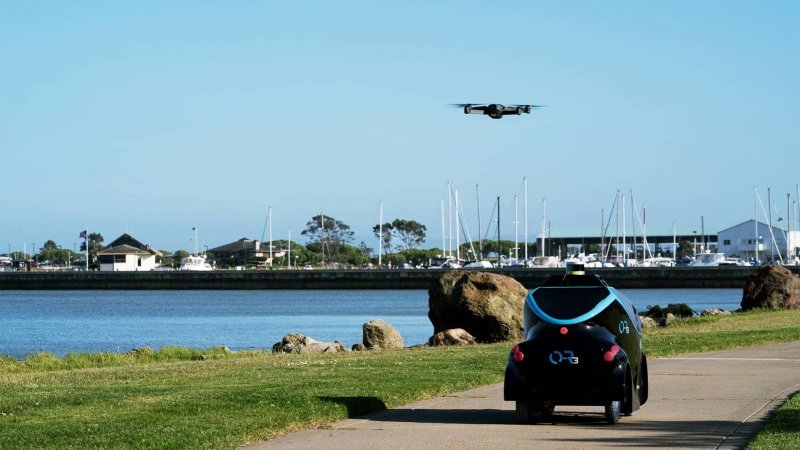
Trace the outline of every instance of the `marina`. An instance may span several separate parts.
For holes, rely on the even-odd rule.
[[[177,271],[119,272],[88,271],[76,272],[0,272],[0,289],[17,290],[179,290],[205,289],[216,290],[323,289],[427,289],[433,281],[443,273],[444,269],[386,269],[314,270]],[[675,267],[591,268],[586,271],[598,274],[618,288],[659,288],[664,289],[687,288],[742,288],[756,267],[734,266],[712,267]],[[503,274],[514,278],[528,288],[538,286],[551,275],[563,273],[563,268],[528,268],[507,267],[486,269],[471,269]],[[795,273],[800,273],[800,266],[785,266]]]
[[[427,290],[242,290],[121,291],[117,290],[71,291],[0,291],[0,354],[20,358],[42,351],[57,354],[95,352],[126,352],[145,345],[155,349],[166,346],[201,348],[225,346],[233,350],[268,349],[289,332],[298,332],[323,341],[339,340],[348,348],[362,340],[362,323],[375,319],[385,320],[397,328],[408,346],[425,343],[433,331],[428,315]],[[652,305],[665,306],[670,303],[687,303],[697,312],[710,308],[734,310],[740,307],[742,289],[630,289],[622,290],[640,312]]]

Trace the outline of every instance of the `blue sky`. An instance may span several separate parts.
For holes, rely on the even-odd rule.
[[[379,204],[383,201],[384,219],[414,219],[428,226],[428,247],[442,246],[441,210],[449,181],[462,198],[464,219],[477,240],[477,184],[480,190],[481,223],[485,234],[496,197],[500,196],[502,237],[514,239],[514,195],[518,198],[519,222],[524,218],[523,178],[527,178],[529,236],[538,234],[543,198],[552,236],[599,235],[601,210],[610,211],[617,189],[635,197],[638,207],[646,206],[648,233],[671,234],[674,220],[680,234],[699,229],[702,215],[707,231],[715,232],[753,217],[755,185],[766,205],[766,188],[771,187],[776,215],[785,216],[787,192],[795,202],[800,159],[800,1],[549,2],[251,2],[59,2],[0,1],[0,254],[49,239],[71,249],[84,226],[109,240],[126,231],[159,249],[191,249],[190,229],[197,226],[200,243],[213,247],[244,237],[260,239],[271,206],[273,238],[304,241],[300,234],[311,217],[322,212],[350,225],[360,240],[375,248],[371,229],[379,220]],[[547,105],[530,115],[497,120],[462,113],[447,104],[468,102],[527,103]]]

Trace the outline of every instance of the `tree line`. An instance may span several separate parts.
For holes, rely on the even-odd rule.
[[[376,250],[363,241],[354,246],[354,233],[349,225],[329,215],[319,214],[310,219],[301,233],[307,241],[304,245],[294,241],[274,240],[273,245],[278,248],[291,248],[291,262],[287,253],[273,259],[272,267],[290,267],[307,264],[340,267],[363,267],[377,262]],[[439,248],[419,249],[427,237],[427,227],[415,220],[397,218],[390,222],[374,225],[372,230],[381,247],[382,263],[392,267],[401,267],[405,264],[423,266],[433,259],[443,256],[445,251]],[[457,251],[465,259],[472,260],[483,259],[488,255],[522,258],[525,253],[525,243],[503,240],[488,240],[461,243]],[[38,253],[31,255],[21,252],[12,252],[9,256],[16,260],[33,259],[40,263],[48,263],[64,266],[84,262],[84,254],[60,247],[52,240],[48,240],[39,248]],[[97,252],[103,249],[104,237],[99,233],[88,233],[85,242],[81,244],[81,251],[88,250],[90,268],[97,268]],[[181,249],[174,252],[162,251],[157,260],[160,264],[176,266],[182,257],[189,256],[189,252]],[[692,242],[679,242],[676,258],[693,255]],[[539,241],[528,243],[527,253],[529,257],[540,254]],[[600,253],[599,244],[591,244],[582,252],[589,253]],[[263,258],[248,258],[247,265],[253,266],[263,263]],[[607,251],[611,254],[617,254],[613,244]],[[219,265],[224,267],[225,262],[220,260]],[[550,248],[547,254],[552,254],[554,249]],[[565,257],[567,249],[563,249]]]

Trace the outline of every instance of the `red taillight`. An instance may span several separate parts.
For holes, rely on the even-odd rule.
[[[604,361],[608,362],[612,362],[621,349],[618,345],[615,344],[607,351],[603,354],[603,357]]]
[[[568,328],[566,327],[561,327],[560,330],[560,334],[565,335],[568,333]]]
[[[513,346],[512,351],[513,357],[516,362],[520,362],[524,360],[524,354],[520,351],[519,346]]]

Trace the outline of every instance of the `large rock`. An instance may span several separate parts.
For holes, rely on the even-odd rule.
[[[298,333],[290,333],[283,338],[282,341],[275,343],[272,348],[272,353],[331,353],[348,351],[339,341],[329,342],[322,342]]]
[[[778,265],[766,265],[758,268],[750,277],[744,287],[741,305],[742,310],[746,310],[762,308],[767,309],[795,309],[800,308],[800,278],[794,276],[790,270]]]
[[[429,289],[429,317],[436,333],[451,329],[462,328],[475,337],[476,341],[484,343],[509,341],[521,339],[523,334],[523,306],[527,292],[524,286],[511,277],[485,272],[451,271],[445,273],[434,282]]]
[[[430,337],[427,345],[432,346],[443,346],[464,345],[475,344],[476,342],[475,338],[465,330],[460,328],[456,329],[452,329],[439,332]]]
[[[404,342],[402,337],[398,331],[390,324],[382,320],[373,320],[363,324],[363,345],[369,349],[391,349],[404,347]]]

